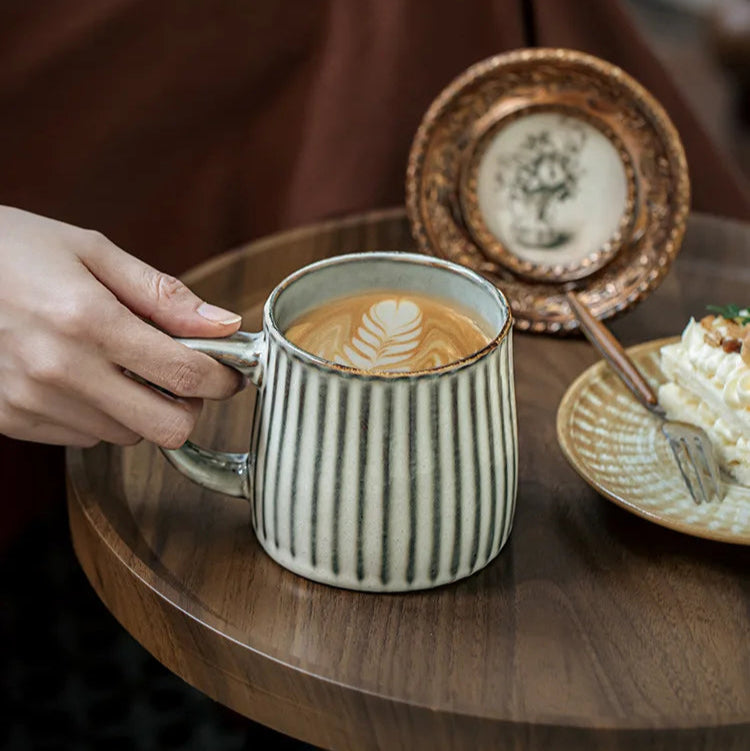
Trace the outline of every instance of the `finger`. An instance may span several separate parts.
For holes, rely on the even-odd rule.
[[[30,416],[40,422],[49,422],[66,428],[81,435],[92,436],[99,440],[120,445],[133,445],[140,442],[141,436],[113,419],[98,408],[72,397],[66,392],[52,387],[36,384],[33,388],[33,408],[26,411]],[[43,415],[39,411],[41,406],[44,410]]]
[[[242,389],[243,381],[240,373],[219,363],[209,356],[192,350],[139,319],[123,307],[120,314],[111,323],[111,333],[102,337],[106,355],[111,361],[151,383],[159,386],[178,396],[217,399],[226,399]]]
[[[81,448],[90,448],[98,444],[99,440],[97,437],[76,432],[68,428],[51,424],[42,424],[34,435],[21,439],[35,442]]]
[[[242,316],[205,302],[176,278],[160,272],[118,248],[101,235],[93,234],[96,240],[79,249],[79,256],[88,269],[107,287],[111,290],[126,307],[160,326],[170,333],[179,336],[214,337],[228,336],[239,328]]]
[[[49,444],[54,445],[71,446],[87,448],[95,445],[100,441],[97,437],[76,431],[67,427],[44,421],[37,420],[19,419],[14,422],[7,419],[3,421],[9,424],[5,431],[8,436],[17,440]]]
[[[114,367],[98,367],[99,363],[93,363],[91,371],[92,377],[79,384],[83,398],[118,422],[144,438],[165,448],[178,448],[187,440],[201,411],[202,401],[198,399],[173,398],[160,393],[131,379]]]
[[[39,433],[33,437],[24,439],[48,444],[82,448],[90,448],[96,445],[100,442],[97,437],[80,433],[65,427],[48,424]]]

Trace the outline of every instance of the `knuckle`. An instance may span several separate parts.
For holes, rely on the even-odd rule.
[[[95,251],[112,245],[111,241],[100,231],[93,229],[84,230],[87,244],[89,248]]]
[[[9,437],[24,440],[32,440],[36,439],[37,431],[44,426],[43,420],[38,416],[22,408],[17,408],[6,400],[0,402],[0,433]]]
[[[0,403],[0,433],[12,437],[20,437],[21,433],[21,428],[25,426],[28,421],[24,419],[23,413],[13,406],[7,399],[3,399]]]
[[[168,380],[168,388],[174,393],[180,396],[194,396],[198,394],[200,386],[203,380],[203,375],[201,371],[192,361],[185,359],[177,362],[171,370]]]
[[[21,413],[28,412],[33,403],[32,391],[27,381],[23,380],[16,380],[5,384],[3,391],[3,400],[9,413],[17,414]]]
[[[149,268],[146,273],[150,276],[150,283],[157,306],[167,305],[172,301],[185,293],[187,289],[183,283],[175,277]]]
[[[63,354],[54,347],[49,347],[46,351],[38,353],[36,357],[28,361],[26,368],[26,372],[29,379],[34,382],[55,386],[63,386],[68,383],[69,369],[67,361]]]
[[[189,437],[195,424],[195,417],[187,411],[180,411],[163,420],[156,428],[155,442],[162,447],[169,449],[175,449],[181,447]]]
[[[55,313],[55,324],[57,329],[64,334],[73,338],[82,338],[88,334],[101,314],[101,309],[89,295],[78,295],[67,300]]]

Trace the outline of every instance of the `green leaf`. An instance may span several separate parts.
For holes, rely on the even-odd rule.
[[[738,305],[733,303],[724,306],[708,305],[706,309],[710,312],[723,317],[729,320],[732,320],[741,325],[750,323],[750,310],[746,307],[742,308]]]

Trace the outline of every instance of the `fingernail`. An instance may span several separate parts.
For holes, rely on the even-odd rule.
[[[210,321],[226,325],[237,323],[241,321],[241,316],[235,313],[211,304],[203,302],[197,309],[197,313],[201,316]]]

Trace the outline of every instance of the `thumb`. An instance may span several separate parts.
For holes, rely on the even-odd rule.
[[[153,322],[168,333],[179,336],[214,337],[228,336],[238,330],[241,322],[240,315],[203,301],[178,279],[159,271],[120,249],[102,236],[95,233],[93,246],[78,250],[78,256],[93,275],[112,292],[131,311]]]

